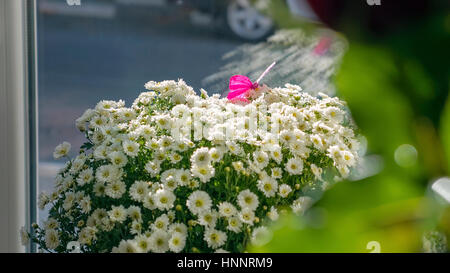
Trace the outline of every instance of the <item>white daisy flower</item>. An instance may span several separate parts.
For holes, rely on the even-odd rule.
[[[215,249],[220,247],[224,245],[227,239],[227,236],[225,232],[211,228],[206,230],[204,235],[204,239],[207,243],[209,247]]]
[[[251,243],[256,246],[261,246],[267,244],[272,238],[272,234],[268,228],[263,226],[262,226],[255,228],[252,233],[251,239]]]
[[[91,168],[89,168],[80,172],[76,181],[77,181],[78,185],[82,186],[91,182],[93,179],[94,178],[93,171]]]
[[[191,167],[191,171],[193,176],[199,178],[201,182],[205,183],[209,182],[211,178],[215,175],[215,169],[210,165],[192,165]]]
[[[228,224],[227,229],[233,232],[238,233],[241,231],[242,223],[239,218],[240,217],[234,216],[228,219]]]
[[[82,229],[79,234],[78,241],[81,245],[88,245],[92,243],[92,241],[95,237],[96,229],[92,227],[86,227]]]
[[[287,162],[285,168],[286,166],[286,171],[287,171],[292,175],[298,175],[302,173],[303,169],[303,162],[301,159],[297,158],[293,157],[295,158],[290,158]]]
[[[42,191],[39,195],[38,200],[38,206],[40,210],[43,210],[48,203],[50,202],[50,198],[46,192]]]
[[[137,246],[139,250],[138,252],[143,253],[148,253],[150,250],[150,240],[147,236],[143,235],[139,235],[133,240],[136,242],[136,246]]]
[[[187,118],[189,115],[190,117],[190,108],[183,104],[178,104],[172,108],[171,113],[175,118],[180,118],[178,119]]]
[[[259,180],[257,185],[259,190],[267,197],[271,197],[275,196],[275,194],[278,188],[278,184],[276,180],[275,179],[268,176],[264,178],[260,180]]]
[[[327,150],[328,153],[327,154],[333,161],[338,162],[341,158],[341,150],[339,146],[337,145],[332,145],[334,146],[330,146]]]
[[[83,213],[87,214],[88,213],[91,211],[91,198],[88,196],[84,197],[80,202],[80,207]]]
[[[158,174],[159,174],[160,170],[161,170],[160,165],[158,162],[155,162],[149,161],[144,167],[146,171],[154,177]]]
[[[354,166],[354,165],[356,161],[353,154],[351,152],[347,151],[342,151],[342,157],[341,155],[342,161],[346,166],[350,166],[348,167]]]
[[[212,203],[210,196],[206,192],[197,190],[192,193],[189,197],[186,204],[188,208],[193,214],[197,215],[204,211],[207,211],[211,209]]]
[[[324,142],[321,137],[321,136],[317,134],[314,134],[310,136],[310,139],[314,146],[316,148],[321,151],[323,151],[324,147]]]
[[[126,154],[131,157],[135,157],[138,155],[139,149],[139,144],[136,142],[127,140],[123,142],[123,149]]]
[[[85,158],[83,158],[77,157],[72,163],[72,164],[70,172],[72,174],[74,174],[81,170],[81,169],[84,165],[85,161],[86,161]]]
[[[119,167],[122,167],[126,165],[128,161],[127,157],[126,156],[123,152],[117,151],[110,153],[109,156],[108,156],[111,161],[111,163]]]
[[[20,230],[20,233],[21,243],[24,247],[25,246],[29,243],[30,239],[29,234],[25,228],[26,227],[22,227]]]
[[[137,132],[138,134],[147,140],[151,139],[154,135],[155,133],[155,129],[149,125],[142,125],[138,128]]]
[[[344,115],[343,111],[336,107],[330,106],[332,107],[327,107],[325,111],[324,112],[325,116],[331,120],[336,121],[334,122],[340,123],[343,121]]]
[[[167,217],[167,214],[164,214],[155,219],[155,220],[152,225],[152,229],[155,230],[162,230],[166,231],[169,225],[169,221],[170,222],[168,215]]]
[[[154,119],[157,125],[162,129],[170,129],[171,125],[171,119],[169,115],[158,115],[160,116],[155,116]]]
[[[168,251],[169,249],[169,236],[167,232],[162,230],[155,230],[150,237],[150,248],[152,252],[157,253],[163,253]]]
[[[186,235],[181,233],[175,232],[173,232],[169,240],[169,249],[173,252],[177,253],[181,252],[184,248],[186,243]]]
[[[151,149],[154,150],[159,150],[160,146],[159,140],[155,138],[152,138],[151,140],[146,143],[146,146]]]
[[[178,184],[177,181],[174,176],[171,176],[164,180],[163,184],[164,188],[168,190],[173,191],[177,188]]]
[[[312,173],[314,174],[316,178],[320,180],[321,178],[322,172],[322,168],[319,167],[314,164],[312,164],[310,165]]]
[[[192,165],[201,166],[209,165],[210,164],[212,159],[208,148],[206,147],[201,147],[203,148],[198,148],[192,155],[190,160]]]
[[[137,181],[130,187],[129,192],[129,194],[131,198],[135,201],[142,202],[147,195],[148,195],[149,191],[148,187],[148,183],[144,181]]]
[[[226,144],[228,149],[232,154],[237,155],[241,154],[242,153],[242,149],[239,145],[232,141],[227,141]]]
[[[281,168],[277,167],[271,169],[271,177],[275,179],[279,179],[283,177],[282,176],[283,172]]]
[[[154,199],[154,195],[153,195],[149,193],[148,195],[144,197],[143,204],[144,207],[150,210],[154,210],[156,207]]]
[[[49,229],[45,231],[45,243],[47,248],[50,249],[56,249],[59,245],[60,244],[58,231],[57,231],[54,229]]]
[[[187,226],[183,223],[174,223],[170,225],[168,230],[170,234],[175,233],[180,233],[186,235],[187,233]]]
[[[281,149],[282,148],[278,145],[276,145],[276,147],[271,149],[270,153],[270,157],[279,164],[282,160],[283,159],[283,155]]]
[[[221,216],[226,217],[231,217],[235,215],[236,215],[237,211],[235,207],[230,203],[228,202],[221,202],[218,207],[219,208],[219,212]]]
[[[239,218],[242,222],[247,224],[249,225],[253,225],[255,218],[254,210],[253,210],[249,208],[243,208],[239,213]]]
[[[344,165],[339,165],[336,167],[340,174],[344,179],[348,177],[350,173],[350,171],[348,167]]]
[[[262,169],[266,167],[267,166],[269,162],[269,158],[267,154],[263,151],[257,151],[253,153],[253,157],[254,163],[259,167],[257,168]]]
[[[63,142],[63,143],[58,145],[55,149],[53,155],[54,158],[57,159],[61,158],[65,156],[67,156],[70,151],[71,147],[71,144],[68,142]]]
[[[106,159],[108,154],[107,147],[106,145],[101,145],[97,147],[96,147],[93,152],[95,160],[96,159]]]
[[[305,211],[311,207],[313,203],[313,199],[311,197],[305,196],[301,196],[303,197],[300,197],[293,202],[291,206],[293,212],[300,215],[304,213]]]
[[[110,182],[119,178],[120,178],[120,170],[116,167],[112,165],[102,165],[104,166],[100,166],[96,171],[96,177],[97,181],[102,182]]]
[[[178,169],[176,173],[175,174],[175,178],[177,183],[182,186],[187,186],[189,183],[190,178],[191,180],[191,174],[189,170],[181,169],[179,171]]]
[[[105,194],[110,197],[116,199],[118,199],[122,197],[122,196],[126,191],[126,185],[123,181],[119,180],[115,180],[114,182],[108,183],[105,189]]]
[[[142,216],[140,207],[136,206],[130,206],[129,208],[128,206],[127,213],[128,217],[129,217],[134,221],[140,222],[142,221],[141,216]]]
[[[240,172],[244,170],[244,167],[243,162],[239,161],[235,161],[237,162],[232,162],[232,165],[234,169],[238,172]]]
[[[63,206],[64,210],[68,211],[74,204],[75,198],[75,194],[72,192],[66,192],[65,194],[65,198],[63,204]]]
[[[175,152],[172,152],[169,156],[169,158],[172,164],[175,164],[182,160],[183,157],[179,154]]]
[[[127,210],[121,205],[117,206],[112,206],[110,211],[108,213],[109,219],[114,222],[118,222],[121,223],[126,220],[127,216]]]
[[[174,145],[175,150],[180,151],[178,152],[183,152],[187,150],[190,147],[186,144],[190,142],[190,140],[185,139],[181,139],[177,141],[176,145]]]
[[[167,149],[171,147],[174,143],[174,139],[172,137],[168,136],[162,136],[159,141],[161,148],[162,149]]]
[[[106,187],[104,183],[102,182],[96,182],[94,185],[93,191],[94,191],[95,196],[100,197],[105,195]]]
[[[112,249],[112,252],[115,253],[138,253],[139,251],[139,249],[135,241],[133,240],[122,240],[119,244],[119,246]]]
[[[198,214],[198,218],[199,224],[204,226],[207,227],[214,228],[216,224],[217,218],[217,212],[215,211],[204,211]]]
[[[237,198],[239,206],[243,209],[244,208],[248,208],[252,210],[255,210],[258,206],[259,204],[258,197],[253,193],[249,190],[248,189],[240,192]]]
[[[282,143],[287,144],[289,144],[295,137],[292,132],[293,131],[286,130],[282,130],[280,133],[280,138]]]
[[[154,203],[157,208],[161,210],[168,210],[172,208],[173,208],[176,197],[172,191],[164,189],[160,189],[155,193],[153,197]]]
[[[217,148],[211,148],[209,151],[210,156],[213,162],[218,162],[222,159],[223,155],[223,149]]]
[[[276,209],[273,205],[270,210],[267,214],[267,215],[270,220],[274,221],[278,220],[279,216],[277,209]]]
[[[284,198],[288,197],[289,193],[293,190],[292,189],[289,185],[285,184],[281,184],[283,185],[280,185],[279,190],[279,195]]]
[[[136,235],[141,234],[142,228],[142,222],[138,221],[132,221],[130,229],[130,233],[134,235]]]

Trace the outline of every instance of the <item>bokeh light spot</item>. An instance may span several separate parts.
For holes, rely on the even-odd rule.
[[[409,144],[402,144],[395,150],[394,157],[396,163],[400,166],[405,168],[414,166],[415,165],[417,161],[418,153],[415,147]]]
[[[448,177],[442,177],[437,180],[432,184],[431,189],[438,195],[444,199],[449,203],[450,203],[450,178]]]

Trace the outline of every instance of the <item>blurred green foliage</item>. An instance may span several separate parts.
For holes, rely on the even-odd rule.
[[[450,175],[450,99],[448,95],[450,88],[449,50],[450,46],[450,13],[434,5],[424,18],[410,22],[380,36],[363,29],[355,30],[355,26],[343,31],[349,42],[349,47],[335,80],[339,96],[346,100],[354,118],[362,133],[368,139],[368,153],[380,155],[383,162],[383,170],[376,175],[354,182],[342,182],[335,185],[302,217],[291,215],[284,216],[272,229],[274,238],[266,245],[249,247],[249,251],[260,252],[370,252],[379,242],[380,252],[422,252],[422,237],[425,231],[437,229],[445,233],[449,242],[450,236],[450,208],[436,202],[428,188],[433,179]],[[401,144],[409,144],[417,150],[418,160],[406,166],[396,161],[394,155]],[[285,20],[287,13],[273,10],[272,14],[279,25],[293,27],[293,19]],[[279,3],[277,9],[284,9]],[[378,242],[371,246],[370,241]]]
[[[447,100],[446,105],[443,112],[441,122],[441,140],[442,140],[445,151],[446,158],[447,164],[446,169],[447,167],[447,173],[450,173],[450,96]]]

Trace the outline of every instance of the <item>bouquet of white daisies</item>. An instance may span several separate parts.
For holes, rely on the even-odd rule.
[[[248,244],[264,235],[270,221],[275,221],[280,213],[288,212],[303,213],[311,204],[313,199],[305,194],[311,188],[326,188],[328,181],[345,178],[358,161],[358,145],[354,127],[342,101],[322,94],[317,98],[301,92],[301,87],[288,84],[283,88],[256,87],[249,93],[247,102],[228,100],[217,95],[209,96],[203,89],[200,96],[182,80],[177,81],[149,82],[145,85],[149,91],[141,94],[129,109],[122,101],[100,101],[94,109],[88,109],[75,123],[88,139],[75,158],[67,158],[71,145],[66,142],[55,148],[54,157],[69,159],[57,176],[55,190],[52,194],[41,193],[38,205],[42,209],[49,205],[49,216],[42,226],[33,223],[33,232],[22,231],[23,240],[30,239],[48,252],[69,252],[71,246],[78,245],[80,252],[243,252]]]

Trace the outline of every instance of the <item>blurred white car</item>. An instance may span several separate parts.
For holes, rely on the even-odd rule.
[[[170,3],[188,5],[199,11],[211,16],[216,21],[220,21],[225,28],[236,37],[246,40],[253,41],[260,40],[268,36],[273,30],[275,26],[271,18],[259,11],[267,5],[268,0],[191,0],[168,0]],[[317,18],[306,0],[275,0],[278,1],[286,1],[292,14],[311,20],[317,20]]]

